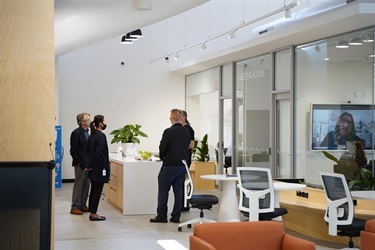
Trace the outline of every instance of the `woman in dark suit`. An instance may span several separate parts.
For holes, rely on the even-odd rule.
[[[109,182],[110,171],[109,156],[107,141],[106,137],[102,130],[106,129],[107,125],[104,119],[104,115],[96,115],[90,125],[91,134],[88,141],[87,150],[90,156],[89,163],[89,171],[88,175],[91,181],[91,188],[89,198],[89,208],[90,214],[89,219],[92,221],[101,221],[106,219],[105,217],[97,214],[98,207],[100,199],[104,184]]]

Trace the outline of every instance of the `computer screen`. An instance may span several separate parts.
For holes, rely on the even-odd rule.
[[[311,150],[347,150],[352,145],[353,141],[361,141],[366,151],[372,149],[373,142],[372,139],[374,131],[374,120],[373,113],[374,105],[358,104],[311,104]]]

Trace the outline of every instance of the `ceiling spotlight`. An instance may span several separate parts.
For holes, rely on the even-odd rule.
[[[320,46],[318,45],[317,46],[316,44],[315,49],[318,54],[321,50]]]
[[[327,57],[323,59],[326,61],[329,61],[330,59],[331,58]]]
[[[124,44],[131,44],[134,42],[132,40],[128,40],[126,39],[126,35],[124,35],[121,40],[121,43]]]
[[[126,35],[126,40],[132,40],[133,41],[139,39],[136,37],[132,36],[130,35],[132,34],[128,33]]]
[[[292,13],[290,9],[286,9],[285,12],[285,18],[287,18],[287,19],[292,17]]]
[[[349,43],[349,45],[355,45],[353,46],[362,45],[362,39],[356,36],[354,37],[353,37]]]
[[[179,58],[179,53],[177,52],[174,57],[175,60],[177,61]]]
[[[370,43],[370,42],[374,42],[374,40],[370,33],[366,33],[363,37],[363,42]]]
[[[142,31],[139,29],[136,30],[131,32],[130,31],[130,35],[133,37],[143,37]]]
[[[205,42],[201,45],[200,49],[203,51],[205,51],[207,47],[206,42]]]
[[[345,40],[339,40],[337,43],[336,48],[348,48],[349,46],[348,42]]]
[[[231,39],[235,38],[236,37],[235,30],[234,30],[229,33],[228,34],[228,38]]]

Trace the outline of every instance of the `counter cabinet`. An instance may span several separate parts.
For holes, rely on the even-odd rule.
[[[106,196],[109,203],[118,209],[122,212],[123,212],[123,165],[115,162],[111,161],[111,171],[109,184],[105,185],[105,196]]]
[[[105,189],[105,195],[109,203],[126,215],[156,214],[158,189],[158,175],[163,162],[159,162],[149,161],[145,162],[133,160],[127,160],[125,157],[117,156],[117,154],[110,154],[111,168],[111,179]],[[173,208],[174,198],[172,188],[169,194],[168,207],[169,213]]]

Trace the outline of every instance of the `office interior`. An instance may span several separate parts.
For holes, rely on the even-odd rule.
[[[104,115],[108,124],[107,139],[111,139],[109,132],[126,124],[139,123],[149,137],[141,140],[138,149],[157,153],[162,131],[170,125],[168,117],[171,108],[184,108],[198,138],[208,133],[212,161],[216,160],[215,149],[222,155],[222,149],[233,147],[232,166],[252,166],[254,155],[267,155],[265,161],[258,162],[257,166],[270,167],[275,178],[300,178],[313,185],[320,185],[319,171],[332,171],[332,163],[322,155],[320,151],[311,150],[312,137],[311,104],[374,104],[374,43],[375,7],[373,1],[302,1],[291,9],[291,18],[287,18],[285,9],[271,16],[267,14],[285,7],[285,1],[243,1],[235,2],[209,1],[183,13],[141,28],[144,37],[129,45],[120,44],[122,35],[72,52],[56,56],[53,45],[53,1],[40,2],[43,12],[36,11],[28,15],[38,15],[42,26],[29,23],[37,38],[23,47],[8,41],[17,40],[23,35],[8,34],[2,54],[2,69],[1,120],[7,133],[2,133],[0,161],[49,161],[51,157],[49,145],[55,138],[54,125],[62,125],[62,144],[65,152],[62,164],[62,179],[68,182],[74,179],[69,152],[69,133],[76,127],[75,116],[81,112]],[[361,45],[350,45],[346,48],[336,48],[337,44],[341,39],[349,43],[356,38],[362,39]],[[373,159],[374,141],[370,150],[366,151],[368,160]],[[109,144],[111,152],[116,152],[119,145]],[[228,39],[230,31],[235,31],[235,37]],[[16,8],[3,5],[21,15]],[[222,173],[223,168],[217,166],[216,173]],[[224,158],[219,156],[219,166]],[[201,48],[205,41],[206,49]],[[332,153],[340,155],[339,151]]]

